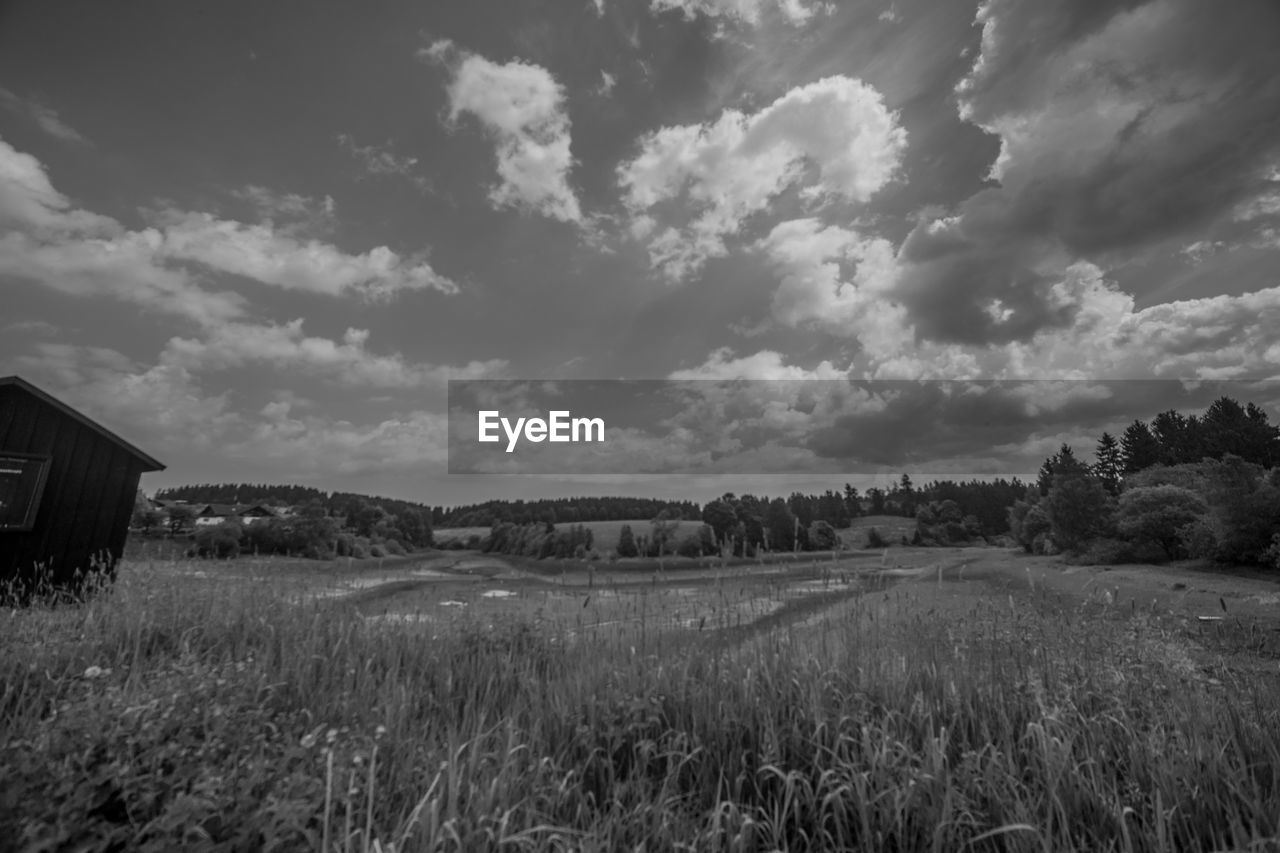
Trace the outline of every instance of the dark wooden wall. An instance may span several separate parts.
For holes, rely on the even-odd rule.
[[[32,531],[0,531],[0,583],[29,588],[35,582],[39,563],[47,567],[46,579],[57,587],[70,588],[76,571],[89,572],[94,555],[110,555],[111,573],[121,556],[144,463],[133,454],[72,417],[17,387],[0,387],[0,451],[51,455],[48,477]]]

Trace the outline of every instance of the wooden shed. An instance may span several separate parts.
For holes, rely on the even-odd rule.
[[[124,547],[140,477],[145,472],[164,470],[165,466],[99,424],[17,376],[0,377],[0,598],[22,601],[43,590],[75,594],[80,592],[84,578],[101,571],[113,578]]]

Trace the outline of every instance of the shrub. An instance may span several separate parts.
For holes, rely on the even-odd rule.
[[[383,544],[379,543],[370,546],[369,553],[370,557],[377,558],[382,558],[387,556],[387,550]]]
[[[828,551],[838,548],[839,538],[833,526],[825,520],[816,520],[808,527],[808,537],[810,549],[819,551]]]
[[[701,556],[702,552],[702,544],[701,537],[696,534],[691,534],[682,538],[677,547],[676,552],[679,556],[695,558]]]
[[[867,530],[867,543],[866,547],[872,549],[888,547],[888,542],[883,536],[874,526]]]
[[[201,527],[194,535],[196,553],[202,557],[213,557],[225,559],[236,557],[240,551],[241,527],[233,522],[225,522],[218,525]]]

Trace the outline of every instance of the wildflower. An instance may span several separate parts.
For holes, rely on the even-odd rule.
[[[84,673],[84,678],[89,679],[94,679],[105,676],[111,672],[95,665],[87,668]]]
[[[387,734],[387,728],[382,725],[378,725],[375,730],[375,739],[379,739]]]

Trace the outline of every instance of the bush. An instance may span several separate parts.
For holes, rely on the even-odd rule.
[[[382,558],[386,557],[388,553],[386,548],[382,543],[370,545],[369,553],[370,557],[377,558]]]
[[[242,530],[239,525],[232,522],[226,522],[213,526],[204,526],[197,530],[194,536],[196,554],[201,557],[214,557],[223,559],[234,558],[240,553],[240,542]]]
[[[888,547],[888,542],[883,536],[874,526],[867,530],[867,543],[866,547],[870,549],[875,549]]]
[[[825,520],[820,520],[812,522],[808,529],[808,535],[809,545],[812,550],[823,551],[828,551],[837,549],[839,545],[839,538],[833,526]]]
[[[676,553],[680,556],[685,557],[696,558],[702,555],[702,544],[701,537],[696,534],[691,534],[682,538],[677,546]]]

